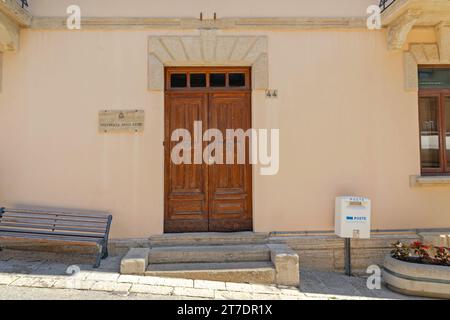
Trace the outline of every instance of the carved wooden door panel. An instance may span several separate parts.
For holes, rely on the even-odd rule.
[[[198,164],[194,164],[194,150],[192,147],[191,158],[191,164],[182,163],[177,165],[171,159],[171,151],[178,142],[171,142],[171,136],[173,131],[179,129],[187,129],[190,133],[193,141],[194,133],[194,121],[202,121],[203,124],[207,124],[207,94],[201,93],[166,93],[165,124],[165,213],[164,228],[166,232],[195,232],[208,231],[208,169],[206,163]]]
[[[220,68],[172,68],[166,71],[165,118],[165,207],[164,232],[247,231],[252,230],[252,168],[249,162],[249,141],[226,140],[227,129],[240,129],[244,132],[251,127],[251,101],[249,68],[234,69]],[[224,162],[209,164],[202,158],[201,164],[194,164],[194,121],[201,121],[202,127],[201,137],[209,129],[218,129],[223,135],[221,146]],[[181,141],[171,141],[172,133],[178,129],[186,129],[191,135],[190,163],[174,163],[171,153]],[[233,164],[226,164],[226,145],[234,142]],[[244,151],[244,163],[238,163],[238,148]],[[207,145],[212,141],[203,141],[201,145],[201,156]]]
[[[218,129],[223,133],[224,141],[223,151],[224,157],[224,164],[213,164],[209,166],[209,231],[237,231],[252,230],[252,216],[251,187],[252,183],[251,166],[249,162],[249,140],[247,139],[241,149],[245,157],[238,162],[238,150],[244,141],[238,141],[238,139],[226,139],[226,129],[242,129],[244,132],[251,127],[250,97],[250,93],[212,93],[209,97],[209,127]],[[234,159],[233,164],[227,164],[226,159],[226,145],[234,147],[233,157]]]

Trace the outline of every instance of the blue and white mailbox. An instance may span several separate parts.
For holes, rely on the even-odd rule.
[[[339,237],[353,239],[370,239],[371,221],[371,203],[370,199],[364,197],[344,196],[342,197],[337,197],[335,207],[335,232]]]

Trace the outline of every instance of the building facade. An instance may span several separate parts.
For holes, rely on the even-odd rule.
[[[343,195],[361,195],[372,199],[372,229],[396,232],[415,229],[440,229],[450,227],[450,181],[447,156],[450,116],[450,6],[448,1],[425,1],[399,0],[385,3],[381,15],[381,28],[368,28],[367,19],[374,12],[366,10],[380,1],[370,0],[196,1],[28,0],[28,7],[21,8],[21,1],[0,2],[1,91],[0,96],[0,203],[5,206],[53,207],[77,210],[107,211],[113,213],[112,238],[144,238],[169,232],[208,231],[299,232],[330,231],[334,229],[334,198]],[[263,175],[261,169],[269,165],[260,162],[250,165],[175,165],[170,160],[172,130],[183,128],[193,131],[193,121],[203,120],[203,128],[279,129],[279,164],[275,174]],[[101,130],[101,113],[115,110],[143,112],[143,129],[127,131]],[[70,5],[77,5],[81,13],[81,30],[75,28],[77,10]]]

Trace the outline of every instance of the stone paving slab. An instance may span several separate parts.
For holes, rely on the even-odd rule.
[[[119,284],[113,281],[96,281],[98,282],[94,282],[93,286],[89,289],[91,290],[96,291],[104,291],[113,292]],[[124,291],[128,291],[131,286],[125,283],[120,283],[120,285],[125,285],[129,287]]]
[[[57,280],[58,279],[46,278],[37,278],[31,285],[31,287],[45,288],[49,288],[53,287],[53,286]]]
[[[226,284],[223,282],[214,281],[202,280],[194,280],[194,288],[205,289],[225,290],[226,290]]]
[[[189,279],[173,278],[154,277],[152,276],[141,276],[139,282],[141,284],[154,285],[167,286],[171,286],[182,287],[193,288],[194,286],[194,281]]]
[[[20,277],[13,274],[0,274],[0,285],[8,285],[10,284],[19,278]]]
[[[138,276],[130,275],[120,275],[117,280],[117,282],[122,282],[136,284],[134,283],[139,283],[139,282],[142,277]]]
[[[179,287],[175,287],[173,293],[173,295],[180,296],[196,297],[207,298],[213,299],[215,295],[215,290],[213,289],[205,289],[193,288]]]
[[[68,279],[63,279],[57,280],[54,284],[52,288],[63,289],[67,289],[86,290],[91,290],[95,283],[95,281],[87,280],[80,281],[76,281],[76,279],[66,278]]]
[[[154,286],[139,284],[133,284],[130,289],[130,292],[133,293],[155,294],[160,295],[170,295],[173,293],[174,289],[173,287],[161,286]]]
[[[76,265],[75,269],[81,271],[71,275],[66,273],[67,269],[75,259],[73,257],[67,262],[59,257],[48,258],[44,255],[40,260],[33,256],[29,257],[26,253],[9,253],[6,258],[2,255],[0,261],[0,290],[6,290],[11,287],[12,292],[20,291],[17,287],[32,292],[48,292],[53,289],[65,297],[61,290],[92,292],[100,295],[109,294],[113,299],[118,295],[132,299],[138,299],[142,296],[149,297],[172,299],[216,299],[239,300],[280,300],[339,299],[410,299],[412,298],[392,292],[383,286],[380,290],[369,290],[366,286],[366,279],[362,277],[346,277],[345,275],[331,272],[320,272],[312,270],[301,270],[301,288],[282,286],[198,280],[128,275],[119,275],[120,257],[111,257],[102,261],[101,268],[93,269],[91,264],[82,264]],[[5,298],[0,294],[0,299]]]
[[[87,280],[102,281],[117,281],[120,275],[119,273],[101,272],[91,272],[83,279]]]

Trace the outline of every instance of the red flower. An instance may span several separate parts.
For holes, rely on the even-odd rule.
[[[411,246],[413,248],[418,248],[422,246],[422,243],[418,241],[416,241],[412,243]]]

